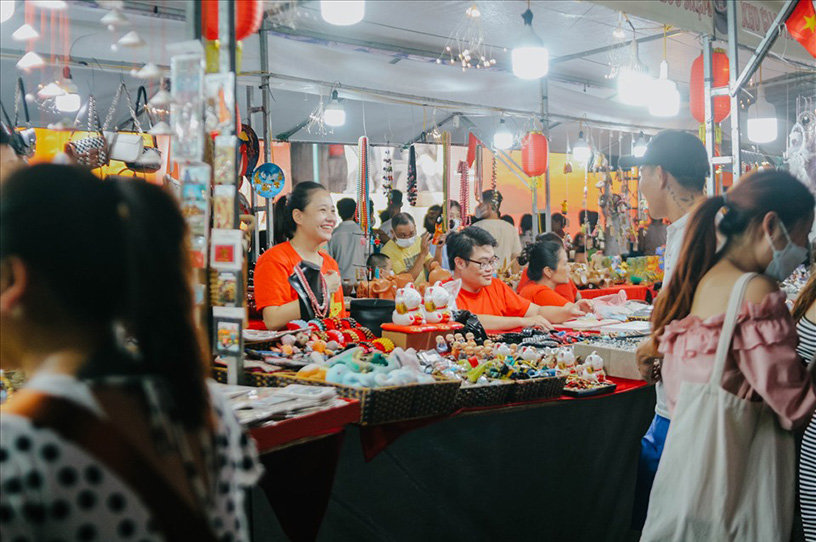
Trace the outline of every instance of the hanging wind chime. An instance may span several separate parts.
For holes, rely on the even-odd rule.
[[[460,161],[458,167],[458,172],[460,176],[460,197],[461,221],[464,228],[470,225],[469,215],[469,169],[466,161]]]
[[[370,196],[369,189],[369,142],[367,136],[361,136],[358,141],[358,156],[357,205],[356,217],[363,233],[363,238],[361,242],[364,246],[373,240],[371,218],[369,214],[369,200]]]
[[[408,198],[410,206],[415,207],[417,202],[417,176],[416,155],[415,146],[411,145],[409,149],[408,169],[407,178],[407,188]]]
[[[448,230],[450,206],[451,181],[450,168],[450,156],[451,136],[450,132],[446,131],[442,133],[442,147],[443,169],[442,183],[443,189],[443,199],[444,201],[442,217],[443,218],[442,231],[445,232]]]
[[[393,171],[391,153],[391,149],[387,149],[384,151],[383,166],[383,191],[387,198],[390,206],[391,200],[391,192],[393,188]]]

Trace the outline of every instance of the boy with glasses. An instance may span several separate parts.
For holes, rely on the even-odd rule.
[[[456,234],[450,234],[446,243],[450,266],[453,271],[453,278],[462,280],[462,287],[457,298],[457,308],[475,313],[488,332],[501,332],[528,327],[552,329],[549,319],[562,309],[558,307],[542,307],[522,298],[503,282],[492,275],[499,263],[494,250],[497,244],[495,239],[489,232],[477,227],[469,227]],[[578,312],[576,317],[584,313]]]

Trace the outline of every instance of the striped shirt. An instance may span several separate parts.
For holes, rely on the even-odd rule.
[[[816,542],[816,424],[812,419],[804,434],[800,454],[799,476],[800,494],[800,503],[803,526],[806,540],[810,542]],[[797,323],[797,330],[799,337],[799,343],[796,351],[806,364],[813,359],[816,349],[816,324],[804,317]]]
[[[797,347],[797,352],[805,363],[811,362],[816,351],[816,323],[812,322],[806,317],[802,317],[797,324],[797,331],[799,338],[799,343]]]

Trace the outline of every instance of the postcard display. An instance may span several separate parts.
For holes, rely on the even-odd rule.
[[[176,45],[171,62],[172,101],[171,116],[173,158],[178,163],[182,185],[182,208],[189,227],[191,259],[195,272],[194,292],[199,314],[206,314],[205,308],[212,306],[212,352],[226,362],[228,383],[236,385],[243,370],[243,344],[242,333],[246,317],[243,270],[244,262],[243,233],[239,225],[237,209],[237,138],[234,133],[235,121],[234,73],[205,74],[204,50],[199,41],[192,41]],[[206,134],[215,135],[211,166],[203,160]]]

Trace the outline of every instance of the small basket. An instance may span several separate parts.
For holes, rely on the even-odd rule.
[[[508,403],[514,403],[531,401],[543,399],[557,398],[562,395],[566,380],[566,376],[557,376],[515,381],[509,394]]]
[[[466,387],[460,387],[456,397],[455,405],[455,409],[495,406],[502,405],[506,403],[513,388],[514,382],[503,381],[499,384],[478,385]]]

